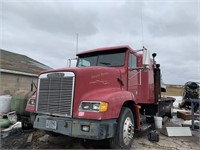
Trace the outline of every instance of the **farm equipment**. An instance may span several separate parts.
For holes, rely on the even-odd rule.
[[[17,91],[15,95],[12,97],[11,104],[11,111],[17,112],[16,113],[17,117],[17,121],[21,121],[22,123],[22,129],[25,130],[33,129],[33,122],[35,118],[34,111],[35,113],[34,106],[36,105],[34,105],[36,94],[35,96],[36,90],[36,86],[34,82],[32,82],[31,85],[31,90],[27,92],[28,91]]]
[[[193,82],[189,81],[185,83],[184,87],[183,91],[184,89],[183,94],[182,101],[179,105],[180,109],[181,108],[191,109],[191,99],[199,99],[200,94],[199,93],[200,89],[199,88],[199,84],[197,82]],[[196,112],[199,108],[199,103],[195,103],[194,108],[194,112]]]

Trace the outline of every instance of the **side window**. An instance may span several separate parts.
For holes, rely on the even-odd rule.
[[[83,59],[82,58],[79,62],[78,66],[90,66],[90,62],[86,60]]]
[[[137,66],[137,59],[135,55],[131,54],[129,56],[129,67],[132,68],[136,68]]]
[[[96,66],[97,56],[88,56],[86,57],[79,57],[77,66],[79,67],[90,66]]]

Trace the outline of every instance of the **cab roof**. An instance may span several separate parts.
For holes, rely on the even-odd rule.
[[[82,52],[78,53],[77,56],[85,54],[92,53],[100,51],[106,51],[115,50],[128,49],[132,51],[135,51],[133,50],[128,46],[126,45],[122,46],[117,46],[109,47],[99,48],[95,49]]]

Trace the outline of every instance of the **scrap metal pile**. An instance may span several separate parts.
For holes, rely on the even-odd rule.
[[[199,94],[200,89],[199,84],[200,83],[194,82],[189,81],[185,83],[184,88],[182,101],[179,105],[180,109],[181,108],[191,109],[191,99],[199,99],[200,97],[200,92]],[[198,109],[199,111],[199,103],[196,103],[194,107],[194,111],[195,113]]]

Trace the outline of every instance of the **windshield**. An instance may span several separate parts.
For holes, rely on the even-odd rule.
[[[92,66],[103,66],[116,67],[123,66],[125,62],[125,50],[116,52],[116,49],[113,53],[113,51],[105,52],[106,51],[102,52],[98,52],[89,54],[81,55],[80,55],[78,60],[77,67]]]

